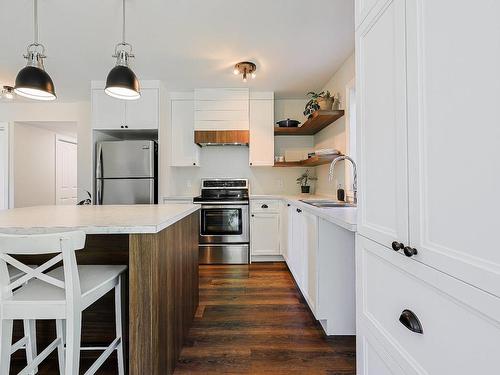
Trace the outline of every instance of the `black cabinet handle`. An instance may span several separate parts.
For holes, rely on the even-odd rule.
[[[404,254],[408,257],[412,257],[414,255],[418,254],[418,253],[417,249],[406,246],[408,247],[404,247]]]
[[[394,251],[398,251],[404,249],[405,245],[402,243],[395,241],[393,242],[392,243],[392,247]]]
[[[302,210],[298,208],[296,209],[297,213],[301,213],[302,211]]]
[[[423,334],[423,329],[421,324],[418,318],[411,310],[405,309],[401,314],[399,321],[407,328],[411,331],[419,334]]]
[[[251,162],[248,164],[251,166],[254,164]]]
[[[288,204],[287,203],[287,207],[290,207],[292,205]]]
[[[196,166],[196,163],[194,161],[193,166]]]
[[[255,217],[254,213],[253,215],[252,213],[251,217]]]
[[[122,124],[121,128],[123,129],[124,127]]]
[[[264,204],[260,207],[263,209],[267,209],[268,207],[268,205],[266,204]]]
[[[128,128],[127,124],[125,127],[126,128]]]

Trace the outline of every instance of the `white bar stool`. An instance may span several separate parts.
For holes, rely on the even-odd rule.
[[[122,334],[121,291],[121,279],[126,266],[97,265],[77,266],[75,252],[85,247],[85,233],[80,231],[38,235],[10,235],[0,234],[0,374],[8,374],[12,349],[12,320],[43,320],[52,319],[56,320],[57,334],[55,340],[29,363],[19,374],[26,375],[33,373],[41,362],[54,350],[58,349],[60,374],[73,375],[79,373],[82,312],[110,291],[115,289],[116,337],[84,375],[94,374],[109,356],[116,350],[118,359],[118,375],[124,375],[124,358]],[[10,255],[58,254],[42,265],[34,269],[18,261]],[[12,282],[8,276],[8,264],[26,274]],[[64,265],[53,270],[45,272],[60,262]]]
[[[25,348],[26,354],[27,364],[30,365],[33,361],[37,354],[36,341],[36,320],[23,320],[24,336],[19,340],[11,346],[11,355],[17,351]],[[8,273],[11,283],[21,277],[24,273],[16,268],[9,265],[8,268]],[[33,375],[37,373],[37,367],[29,374]],[[34,266],[28,266],[32,268]]]

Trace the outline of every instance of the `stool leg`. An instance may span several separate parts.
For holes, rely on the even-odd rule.
[[[10,368],[11,349],[12,341],[12,331],[13,321],[11,320],[0,319],[0,374],[9,374]]]
[[[64,374],[65,364],[65,349],[64,351],[65,343],[64,324],[64,320],[56,320],[56,328],[57,338],[61,338],[61,343],[57,346],[58,356],[59,368],[60,374]]]
[[[26,347],[26,351],[27,365],[31,364],[37,355],[36,336],[36,320],[23,320],[24,332],[25,336],[27,339]],[[34,368],[30,375],[34,375],[38,372],[38,368]]]
[[[118,283],[115,288],[115,302],[116,336],[118,338],[120,338],[120,343],[117,348],[118,370],[118,375],[124,375],[124,349],[122,331],[122,305],[121,294],[122,276],[119,276]]]
[[[64,374],[69,375],[79,374],[80,349],[81,341],[81,323],[82,315],[81,311],[75,311],[68,314],[66,321],[66,347],[65,366],[65,370]]]

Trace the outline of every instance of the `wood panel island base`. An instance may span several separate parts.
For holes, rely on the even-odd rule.
[[[172,374],[198,305],[198,228],[199,224],[198,205],[173,205],[141,206],[41,207],[11,210],[0,213],[0,233],[39,233],[80,229],[87,232],[86,248],[77,252],[78,264],[128,264],[128,286],[125,291],[124,301],[128,301],[128,312],[124,318],[128,323],[128,341],[126,322],[124,335],[125,343],[128,348],[128,373],[135,375],[157,375]],[[114,336],[113,296],[109,295],[89,308],[84,314],[82,333],[82,346],[99,346],[111,342]],[[55,330],[53,321],[37,321],[38,348],[46,347],[54,337]],[[45,259],[40,256],[22,261],[42,264]],[[82,352],[82,358],[91,355],[97,359],[99,352]],[[20,336],[19,325],[14,336]]]

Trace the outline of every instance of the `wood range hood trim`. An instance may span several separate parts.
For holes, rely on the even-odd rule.
[[[196,130],[194,134],[194,140],[197,145],[201,147],[210,146],[248,146],[250,138],[249,134],[249,130]]]

